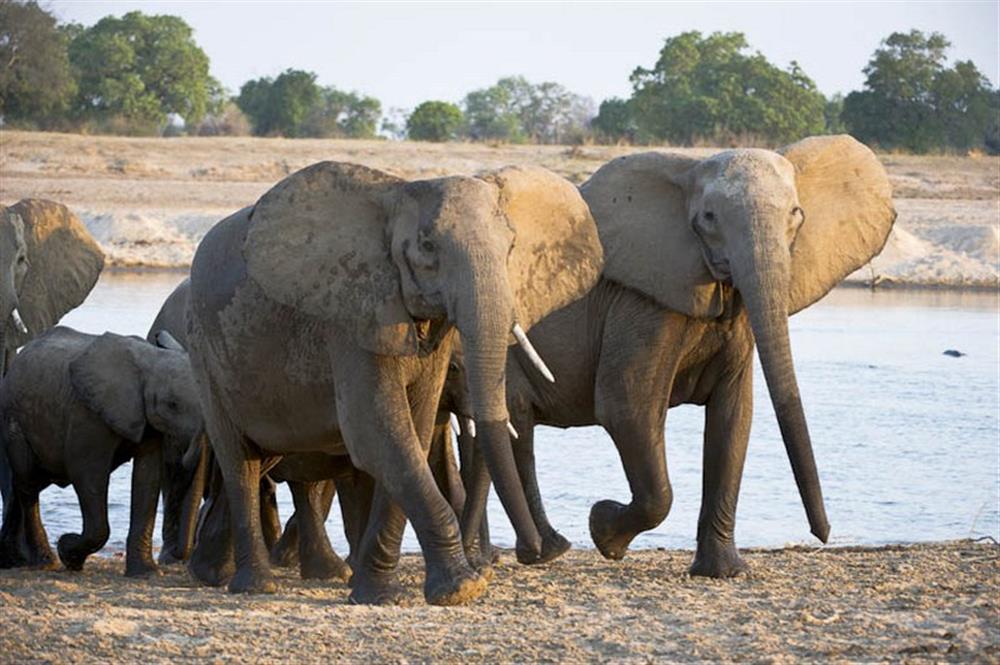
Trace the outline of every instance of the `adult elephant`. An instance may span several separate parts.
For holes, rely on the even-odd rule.
[[[378,487],[350,597],[357,603],[389,602],[395,595],[395,569],[405,518],[412,522],[426,559],[425,599],[432,604],[460,604],[481,595],[487,583],[466,560],[454,511],[438,490],[425,460],[456,327],[462,338],[478,435],[501,499],[523,537],[518,545],[525,557],[539,556],[541,547],[513,461],[507,430],[504,366],[512,330],[519,335],[545,314],[583,295],[596,282],[603,255],[590,212],[572,184],[544,170],[510,168],[477,177],[456,177],[410,182],[357,165],[323,162],[303,169],[277,184],[254,205],[221,221],[203,239],[192,265],[189,343],[212,445],[222,470],[234,520],[237,569],[228,586],[234,592],[266,592],[275,589],[260,528],[257,484],[263,456],[296,452],[348,452],[355,465],[374,476]]]
[[[844,277],[870,260],[883,247],[895,218],[889,182],[882,166],[867,148],[846,135],[808,138],[776,152],[746,149],[726,151],[704,160],[668,153],[645,153],[619,158],[600,168],[580,189],[597,223],[607,259],[601,278],[589,295],[541,320],[532,331],[531,341],[560,379],[553,385],[538,380],[521,352],[511,351],[507,365],[509,413],[520,436],[514,449],[536,528],[543,538],[545,558],[559,555],[567,544],[546,518],[535,477],[532,430],[537,423],[561,427],[602,425],[614,439],[633,495],[630,504],[601,500],[590,509],[590,531],[603,556],[620,560],[635,536],[662,523],[673,501],[665,460],[664,423],[668,408],[681,404],[705,405],[703,491],[692,574],[719,577],[735,575],[746,567],[734,544],[735,513],[752,413],[752,368],[755,342],[780,429],[813,534],[826,543],[829,527],[791,355],[787,317],[820,299]]]
[[[24,199],[13,205],[4,208],[0,217],[0,378],[4,375],[18,348],[57,323],[66,313],[82,303],[95,284],[104,265],[103,252],[77,217],[61,204],[47,200]],[[0,495],[3,499],[5,512],[11,489],[11,475],[4,451],[0,448]]]

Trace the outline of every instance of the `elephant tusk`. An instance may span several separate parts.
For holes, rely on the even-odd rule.
[[[23,334],[28,334],[29,331],[22,318],[16,306],[12,311],[12,318],[15,325],[18,330]]]
[[[461,436],[461,429],[458,418],[454,413],[450,413],[450,422],[452,429],[457,436]]]
[[[551,383],[555,383],[555,379],[552,373],[531,344],[523,328],[516,322],[511,330],[518,343],[522,348],[532,363],[544,377]]]
[[[518,439],[519,437],[518,433],[510,421],[507,421],[507,429],[510,434],[514,439]]]
[[[476,427],[475,422],[472,418],[464,417],[460,421],[462,424],[464,432],[473,438],[477,437],[476,436]]]

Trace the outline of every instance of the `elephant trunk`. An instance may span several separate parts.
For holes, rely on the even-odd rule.
[[[788,298],[790,274],[790,259],[786,245],[780,244],[780,251],[757,249],[747,269],[741,270],[734,264],[734,279],[747,308],[761,364],[785,446],[813,534],[825,544],[829,535],[829,528],[811,442],[794,370],[788,330]],[[775,256],[783,256],[785,260],[775,260]]]
[[[513,297],[505,278],[497,284],[496,275],[506,275],[503,265],[492,271],[482,270],[489,260],[472,262],[476,269],[470,270],[472,302],[458,302],[454,319],[460,333],[465,357],[466,376],[476,424],[476,438],[501,501],[517,535],[519,560],[532,560],[541,556],[541,539],[532,517],[516,466],[507,426],[508,422],[505,389],[505,374],[508,342],[513,326]],[[470,492],[463,518],[463,530],[478,529],[485,507],[488,484],[488,480],[479,483],[475,491]],[[471,532],[462,534],[464,538],[471,536]]]
[[[181,560],[187,560],[190,556],[193,547],[200,507],[208,477],[209,457],[209,446],[206,435],[202,433],[195,437],[183,461],[185,468],[190,468],[193,464],[191,479],[184,496],[180,517],[180,527],[177,544],[176,557]]]

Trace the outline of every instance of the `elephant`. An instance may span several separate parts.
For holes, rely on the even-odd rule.
[[[4,208],[0,220],[0,338],[0,378],[4,375],[18,348],[55,324],[69,311],[81,304],[94,286],[104,265],[103,252],[77,217],[61,204],[41,199],[24,199],[13,205]],[[6,507],[11,489],[10,471],[0,449],[0,494]]]
[[[540,544],[513,461],[504,391],[504,367],[508,343],[530,344],[525,333],[539,318],[587,293],[599,275],[604,256],[591,214],[574,186],[544,169],[511,167],[473,177],[458,176],[411,182],[359,165],[320,161],[285,178],[250,206],[221,221],[203,238],[192,263],[188,342],[211,443],[222,472],[234,523],[236,571],[228,585],[230,592],[273,592],[275,588],[260,527],[257,480],[266,457],[313,451],[350,455],[353,464],[376,479],[376,491],[349,597],[355,603],[393,602],[398,591],[395,575],[403,526],[411,520],[425,558],[424,598],[431,604],[448,605],[471,601],[485,591],[486,581],[463,548],[458,519],[434,482],[426,458],[455,333],[461,336],[480,445],[502,503],[525,536],[519,546],[526,557],[540,554]]]
[[[198,398],[188,358],[165,333],[158,347],[138,338],[113,334],[89,335],[58,325],[32,341],[17,355],[0,387],[0,442],[6,449],[13,473],[13,494],[0,536],[0,568],[21,565],[49,566],[55,563],[39,514],[39,492],[51,484],[74,486],[83,514],[83,534],[62,534],[57,547],[60,560],[69,570],[80,570],[88,556],[103,547],[109,536],[107,510],[109,477],[115,468],[133,459],[130,525],[127,541],[126,576],[143,576],[158,571],[150,551],[159,490],[160,461],[166,441],[178,442],[188,449],[200,447],[204,429]],[[29,556],[23,556],[18,545],[22,537],[30,546]]]
[[[596,221],[607,258],[599,283],[584,297],[542,319],[531,331],[531,342],[560,380],[554,385],[538,379],[522,349],[511,349],[506,366],[508,411],[518,434],[514,454],[537,531],[543,537],[543,556],[528,563],[554,558],[568,545],[547,520],[535,477],[533,430],[537,423],[559,427],[602,425],[616,445],[633,497],[628,505],[605,499],[592,506],[588,525],[594,542],[605,558],[621,559],[635,536],[662,523],[673,499],[666,466],[664,431],[667,409],[680,404],[705,405],[702,502],[691,574],[726,578],[747,569],[734,542],[735,514],[752,414],[752,371],[755,344],[788,455],[813,534],[824,543],[830,531],[792,359],[787,318],[816,301],[882,249],[896,217],[886,172],[871,151],[847,135],[808,138],[779,150],[733,149],[702,160],[678,154],[650,152],[618,158],[603,166],[579,188]]]

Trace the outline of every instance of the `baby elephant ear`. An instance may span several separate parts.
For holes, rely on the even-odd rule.
[[[499,188],[499,205],[514,233],[514,241],[508,260],[508,275],[515,300],[517,321],[525,330],[549,313],[578,299],[593,287],[599,277],[603,262],[603,252],[594,222],[588,207],[576,187],[566,180],[540,167],[508,167],[479,177]]]
[[[86,407],[100,416],[109,427],[124,438],[136,443],[141,442],[146,423],[143,393],[143,377],[133,354],[133,346],[137,344],[148,345],[145,341],[109,333],[105,333],[96,339],[78,356],[69,363],[70,380],[73,390]]]
[[[605,278],[641,293],[663,307],[695,317],[711,318],[722,315],[727,287],[714,279],[706,266],[688,215],[688,201],[693,183],[693,171],[701,160],[674,153],[647,152],[618,158],[604,165],[580,188],[595,218],[606,255],[604,273]]]
[[[25,334],[11,326],[16,346],[21,346],[34,336],[56,324],[65,314],[82,303],[94,286],[104,265],[103,252],[78,217],[65,206],[52,201],[36,199],[25,199],[6,209],[6,216],[19,216],[23,223],[23,235],[28,266],[19,294],[19,311],[29,332]]]
[[[290,175],[262,196],[253,209],[243,250],[249,275],[270,298],[299,312],[336,326],[352,336],[363,347],[377,353],[392,355],[414,354],[418,350],[417,331],[402,302],[399,274],[391,259],[387,235],[388,203],[398,197],[405,182],[381,171],[346,163],[320,162]]]
[[[845,277],[868,262],[883,249],[896,217],[889,180],[881,163],[867,147],[847,135],[810,137],[779,150],[794,166],[799,201],[804,213],[804,221],[792,245],[792,280],[790,288],[789,314],[795,313],[820,299]]]

